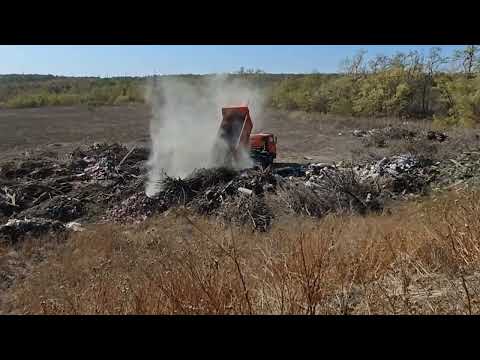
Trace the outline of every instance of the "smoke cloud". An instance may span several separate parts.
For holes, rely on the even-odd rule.
[[[192,81],[183,80],[176,78],[163,78],[156,83],[152,82],[147,88],[146,98],[152,110],[152,115],[150,125],[151,151],[148,163],[149,171],[146,192],[147,196],[153,196],[160,191],[159,182],[165,175],[176,177],[183,177],[187,176],[196,169],[218,166],[218,154],[213,151],[217,140],[217,134],[221,120],[221,107],[248,104],[254,124],[258,125],[263,107],[264,101],[259,90],[254,88],[245,81],[228,79],[224,76],[216,76],[208,79],[203,78]],[[249,155],[245,152],[238,166],[245,167],[251,165]]]

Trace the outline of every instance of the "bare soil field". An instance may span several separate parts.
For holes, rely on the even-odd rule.
[[[82,144],[97,142],[109,142],[138,143],[147,142],[149,138],[149,109],[145,106],[122,106],[100,107],[74,106],[76,107],[51,107],[8,110],[4,109],[0,110],[0,159],[15,157],[25,151],[37,150],[41,148],[57,151],[69,151]]]

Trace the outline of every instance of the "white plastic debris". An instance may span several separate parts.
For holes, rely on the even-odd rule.
[[[64,226],[68,229],[77,232],[83,231],[85,230],[80,223],[71,221],[73,222],[70,222],[68,223]]]
[[[253,191],[249,189],[243,187],[239,187],[238,190],[240,192],[250,196],[251,194],[252,196]]]

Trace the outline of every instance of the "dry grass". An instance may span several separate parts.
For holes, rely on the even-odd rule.
[[[436,314],[441,313],[480,314],[480,192],[464,192],[449,194],[420,203],[410,203],[396,209],[393,215],[347,216],[329,216],[319,221],[291,217],[274,226],[271,232],[259,234],[239,228],[229,228],[193,217],[182,211],[153,219],[141,225],[125,227],[109,225],[100,226],[72,235],[68,242],[58,244],[25,280],[10,288],[4,312],[44,314],[331,314]]]

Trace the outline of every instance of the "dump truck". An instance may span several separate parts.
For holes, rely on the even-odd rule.
[[[248,156],[253,160],[255,164],[264,168],[271,166],[276,156],[276,151],[277,137],[270,133],[266,133],[250,134],[253,128],[253,124],[248,106],[240,106],[222,107],[222,118],[217,136],[217,138],[221,144],[217,144],[215,149],[217,158],[224,166],[231,166],[235,164],[241,162],[242,157]]]

